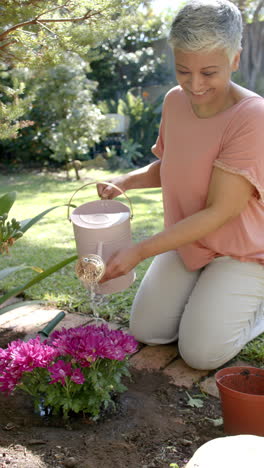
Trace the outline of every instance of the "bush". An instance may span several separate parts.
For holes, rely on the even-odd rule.
[[[155,142],[158,135],[163,97],[161,96],[153,103],[147,101],[144,96],[145,92],[136,96],[130,92],[128,92],[124,99],[119,99],[114,108],[113,101],[102,101],[98,104],[100,108],[104,113],[115,112],[119,114],[128,116],[130,122],[127,135],[120,138],[121,145],[120,152],[117,156],[131,164],[126,167],[132,167],[135,165],[145,165],[154,159],[150,149]],[[108,146],[111,150],[111,145]]]

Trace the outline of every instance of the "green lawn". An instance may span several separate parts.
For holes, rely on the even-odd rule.
[[[44,174],[29,173],[6,176],[0,176],[0,193],[16,190],[17,194],[17,200],[10,212],[10,216],[20,220],[35,216],[42,211],[53,206],[67,204],[75,190],[91,180],[103,180],[118,174],[100,170],[86,170],[81,171],[82,181],[73,180],[67,181],[64,172]],[[23,264],[36,266],[45,269],[75,254],[75,244],[72,226],[67,217],[67,207],[60,207],[50,213],[26,232],[23,238],[18,240],[10,251],[10,256],[0,256],[0,269],[5,267]],[[75,263],[71,263],[38,284],[25,291],[26,298],[45,300],[71,311],[91,312],[89,295],[77,278],[74,269]],[[161,193],[160,189],[131,191],[127,193],[133,205],[134,217],[132,221],[132,234],[135,241],[148,236],[162,229],[163,223]],[[137,278],[133,286],[124,292],[106,296],[97,304],[97,310],[101,315],[112,318],[116,314],[123,319],[127,319],[132,301],[140,281],[151,260],[146,260],[136,268]],[[24,283],[35,275],[30,269],[6,278],[1,284],[1,288],[6,290]],[[79,191],[74,198],[73,202],[77,205],[97,199],[96,185],[92,185]],[[127,203],[125,197],[120,197],[120,201]]]

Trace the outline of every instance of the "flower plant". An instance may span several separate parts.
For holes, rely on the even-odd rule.
[[[33,218],[29,218],[18,222],[14,217],[9,222],[8,217],[9,213],[16,199],[16,192],[12,191],[0,196],[0,255],[9,254],[9,250],[19,238],[21,238],[27,230],[40,220],[47,214],[60,206],[50,207]],[[50,267],[44,271],[38,267],[27,265],[21,265],[5,268],[0,271],[0,281],[6,278],[7,276],[12,275],[19,271],[27,269],[31,269],[38,272],[40,274],[34,276],[30,281],[11,290],[0,296],[0,305],[4,304],[9,298],[16,296],[27,289],[43,280],[66,265],[77,259],[77,255],[72,255],[72,256]],[[0,316],[1,315],[14,308],[19,307],[25,303],[21,302],[14,305],[8,306],[1,308]],[[65,205],[60,205],[69,207],[69,204]]]
[[[91,325],[54,331],[47,340],[41,341],[39,336],[28,341],[17,340],[10,343],[6,349],[0,348],[0,390],[8,395],[19,389],[28,393],[33,397],[36,410],[41,405],[49,409],[55,414],[62,412],[64,418],[69,418],[69,411],[88,413],[95,419],[100,416],[100,412],[112,402],[113,393],[125,391],[126,387],[121,382],[122,376],[129,376],[128,365],[129,356],[137,350],[137,343],[134,337],[119,330],[112,330],[105,323],[100,326]]]

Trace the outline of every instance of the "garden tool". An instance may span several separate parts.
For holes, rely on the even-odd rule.
[[[103,277],[108,259],[116,252],[120,249],[128,247],[132,241],[130,221],[133,217],[133,211],[131,201],[123,191],[118,187],[111,183],[105,182],[92,181],[77,189],[72,196],[68,204],[68,219],[72,221],[77,251],[79,258],[75,267],[76,274],[86,288],[91,290],[91,288],[98,294],[110,294],[127,289],[133,282],[135,278],[135,274],[134,269],[127,274],[100,284],[99,281]],[[71,215],[69,215],[69,210],[71,202],[75,194],[85,186],[100,183],[112,186],[118,190],[126,197],[129,203],[130,207],[116,200],[98,200],[85,203],[74,209]]]

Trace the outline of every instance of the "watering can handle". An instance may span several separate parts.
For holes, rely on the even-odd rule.
[[[132,220],[134,215],[133,213],[133,209],[131,201],[124,191],[114,184],[109,182],[97,181],[93,181],[83,185],[76,190],[71,197],[67,205],[67,217],[70,222],[70,208],[72,200],[76,193],[83,188],[89,185],[96,184],[100,183],[101,184],[109,185],[114,188],[120,191],[121,194],[125,196],[129,203],[130,209],[130,219]]]

